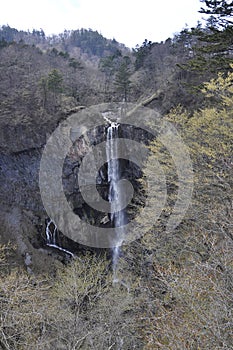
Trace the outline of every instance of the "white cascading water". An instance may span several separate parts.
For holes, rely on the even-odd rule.
[[[73,257],[74,255],[74,254],[67,250],[57,245],[56,240],[57,242],[57,234],[58,232],[57,227],[53,220],[50,219],[47,224],[46,229],[46,245],[53,248],[57,249],[64,252],[64,253],[68,254]]]
[[[122,243],[123,239],[123,234],[125,218],[124,211],[122,210],[119,211],[119,205],[122,201],[122,192],[119,184],[120,178],[120,165],[118,157],[118,151],[117,144],[114,139],[118,138],[118,132],[119,124],[112,121],[107,130],[107,145],[106,150],[108,166],[108,174],[109,192],[108,199],[111,204],[111,220],[112,224],[115,229],[117,243],[113,250],[113,282],[117,282],[117,264],[119,256],[120,247]]]
[[[108,174],[109,192],[108,199],[111,204],[111,217],[110,217],[112,225],[115,229],[116,239],[116,244],[113,250],[113,282],[118,282],[117,273],[117,264],[119,256],[120,248],[123,241],[124,228],[125,220],[125,215],[124,210],[119,210],[120,204],[122,202],[123,194],[120,185],[120,163],[118,157],[118,150],[117,143],[113,141],[118,138],[119,124],[111,121],[108,117],[104,116],[104,118],[109,124],[107,131],[107,140],[106,153],[108,165]],[[54,221],[50,219],[47,224],[46,229],[46,242],[47,246],[55,248],[68,254],[70,254],[73,258],[74,254],[67,250],[57,245],[57,238],[58,232],[57,227]]]

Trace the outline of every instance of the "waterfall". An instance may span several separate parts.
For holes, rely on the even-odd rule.
[[[115,229],[117,243],[113,250],[113,273],[114,275],[113,282],[117,282],[117,264],[119,256],[120,249],[123,239],[123,227],[125,219],[124,211],[118,209],[122,199],[123,194],[121,190],[120,183],[120,162],[118,158],[118,151],[117,144],[114,139],[118,138],[119,124],[112,121],[107,130],[107,142],[106,151],[108,166],[108,174],[109,192],[108,199],[111,204],[111,221],[112,225]]]
[[[47,224],[46,229],[46,245],[53,248],[57,249],[64,252],[64,253],[68,254],[73,257],[74,257],[74,254],[67,250],[59,246],[56,242],[57,242],[57,238],[58,232],[57,227],[53,220],[50,219]]]

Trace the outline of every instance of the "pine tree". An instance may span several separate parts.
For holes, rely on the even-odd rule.
[[[116,50],[116,51],[113,55],[109,55],[105,57],[100,59],[99,66],[100,71],[104,73],[104,90],[105,98],[110,101],[110,94],[112,86],[112,83],[114,79],[114,75],[115,75],[122,61],[122,54],[120,50]]]
[[[233,23],[231,19],[233,12],[233,1],[219,0],[201,0],[202,3],[205,3],[205,8],[201,7],[200,12],[211,16],[206,20],[207,24],[205,29],[197,28],[190,33],[194,35],[198,38],[198,44],[192,48],[196,55],[191,59],[190,59],[186,65],[186,69],[201,72],[227,72],[229,68],[229,64],[233,63]]]
[[[140,48],[138,44],[135,49],[133,51],[136,58],[135,63],[135,69],[137,70],[142,67],[146,58],[150,53],[151,51],[152,46],[153,48],[153,44],[152,42],[145,39],[142,45],[141,44]]]
[[[128,96],[130,88],[131,83],[130,78],[131,73],[130,72],[129,66],[130,62],[127,58],[128,57],[124,57],[124,61],[123,62],[120,66],[116,74],[114,83],[121,96],[124,100],[124,101],[128,101]]]
[[[52,91],[54,94],[62,92],[62,85],[63,79],[61,73],[56,69],[54,69],[49,73],[48,78],[48,90]]]
[[[48,108],[48,110],[54,112],[56,108],[59,104],[59,99],[60,99],[59,95],[63,92],[63,78],[61,72],[57,69],[52,69],[47,76],[43,76],[40,81],[39,83],[42,95],[43,107],[44,109]]]
[[[212,17],[216,19],[216,23],[220,26],[232,25],[233,21],[230,19],[233,14],[233,1],[221,0],[199,0],[203,3],[205,3],[205,8],[202,7],[199,12],[205,14],[211,15]]]

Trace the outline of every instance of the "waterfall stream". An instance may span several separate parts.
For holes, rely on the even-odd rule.
[[[118,158],[118,150],[117,143],[113,141],[119,137],[119,123],[111,122],[107,130],[107,141],[106,152],[108,165],[108,169],[107,176],[108,174],[109,192],[108,199],[111,204],[111,221],[112,225],[115,229],[116,239],[117,243],[113,250],[113,271],[114,275],[113,278],[113,282],[117,282],[117,264],[119,256],[120,248],[123,240],[123,236],[124,230],[123,226],[125,222],[125,215],[123,210],[119,210],[120,203],[122,203],[122,198],[123,194],[120,185],[121,174],[120,171],[120,161]]]
[[[110,202],[111,210],[110,219],[111,225],[114,229],[115,233],[115,240],[112,257],[113,275],[113,282],[118,282],[117,273],[117,267],[120,251],[120,247],[123,241],[125,220],[125,211],[122,209],[120,209],[123,202],[124,195],[121,184],[121,169],[119,155],[118,145],[116,141],[119,137],[119,128],[120,124],[116,122],[111,121],[106,115],[102,115],[107,123],[108,123],[106,139],[107,139],[106,147],[107,169],[107,179],[109,187],[108,196],[108,201]],[[58,245],[58,237],[59,233],[55,222],[50,218],[47,223],[46,230],[46,245],[53,248],[57,249],[73,257],[74,254]]]
[[[53,248],[57,249],[64,252],[64,253],[68,254],[73,257],[74,257],[74,254],[71,252],[61,247],[57,244],[57,238],[58,232],[57,227],[53,220],[50,219],[47,224],[46,229],[46,245]]]

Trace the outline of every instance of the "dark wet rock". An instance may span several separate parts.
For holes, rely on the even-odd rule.
[[[45,233],[47,214],[42,203],[39,186],[39,172],[42,153],[48,138],[62,120],[66,119],[67,115],[41,115],[36,121],[31,117],[21,116],[13,117],[9,115],[0,115],[0,185],[1,189],[0,194],[1,215],[0,220],[0,235],[2,243],[10,240],[17,244],[19,256],[31,256],[30,270],[40,255],[44,256],[46,249],[46,237]],[[94,225],[109,225],[109,219],[107,213],[98,213],[86,205],[79,190],[77,179],[80,165],[84,156],[89,152],[92,147],[106,140],[107,123],[103,120],[103,124],[89,129],[85,136],[77,139],[76,134],[81,130],[63,127],[73,144],[64,161],[62,178],[65,195],[73,211],[83,219],[88,220]],[[131,181],[136,190],[137,180],[142,174],[141,170],[132,162],[121,160],[121,176]],[[108,197],[107,165],[103,164],[101,168],[96,171],[97,190],[104,199]],[[122,137],[134,139],[146,143],[149,136],[139,128],[134,128],[122,124],[120,130]],[[61,233],[59,237],[59,244],[73,253],[84,248]],[[92,173],[94,169],[90,167],[87,172]],[[48,163],[48,177],[51,170]],[[88,185],[88,175],[86,179]],[[82,124],[81,118],[80,129]]]

